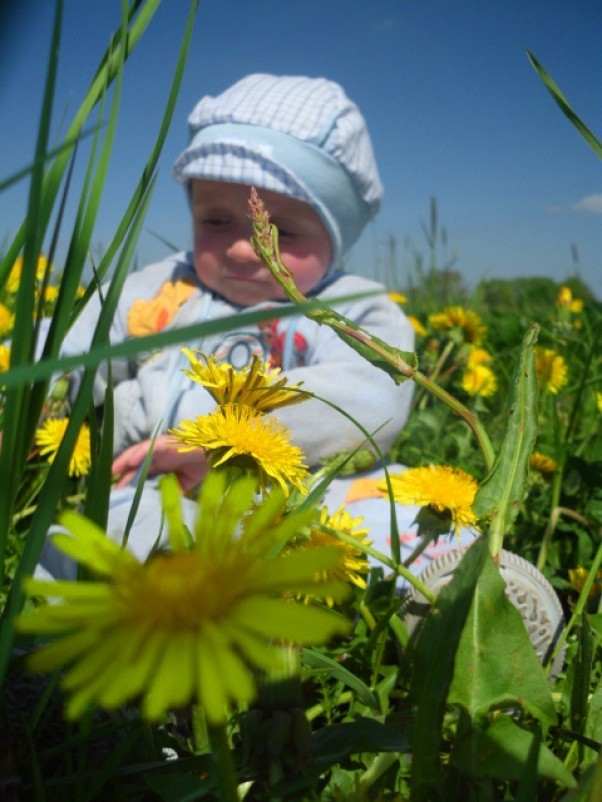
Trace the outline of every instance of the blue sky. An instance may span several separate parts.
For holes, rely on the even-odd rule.
[[[386,193],[381,212],[350,255],[349,267],[366,275],[383,275],[389,237],[395,237],[399,283],[403,284],[417,253],[428,254],[422,226],[428,222],[430,198],[435,197],[447,244],[440,243],[437,256],[440,266],[451,259],[469,286],[484,277],[549,276],[559,282],[577,270],[600,298],[602,279],[602,164],[554,104],[528,61],[525,50],[530,49],[559,84],[576,112],[602,139],[602,2],[591,0],[273,0],[200,0],[192,47],[172,127],[160,162],[159,177],[137,254],[140,264],[160,259],[168,252],[152,231],[184,248],[191,244],[189,211],[181,188],[171,177],[171,164],[187,143],[187,115],[202,95],[218,93],[250,71],[323,76],[340,82],[362,110],[370,129]],[[156,136],[189,6],[188,0],[165,0],[127,66],[118,137],[94,242],[106,245],[126,205]],[[49,0],[5,0],[0,18],[0,176],[4,177],[31,161],[42,95],[54,3]],[[58,131],[77,109],[110,36],[119,23],[120,0],[66,0],[53,130]],[[0,194],[0,244],[16,231],[26,207],[26,182]]]

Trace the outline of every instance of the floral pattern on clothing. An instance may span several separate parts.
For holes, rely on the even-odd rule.
[[[130,336],[139,337],[156,333],[161,331],[172,321],[179,309],[188,299],[195,290],[195,285],[190,281],[179,280],[163,284],[158,294],[149,300],[139,299],[135,301],[130,308],[127,320],[127,329]]]

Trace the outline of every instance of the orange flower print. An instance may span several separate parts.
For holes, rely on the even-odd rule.
[[[195,290],[195,286],[191,283],[183,280],[173,282],[167,282],[163,284],[159,292],[154,298],[147,300],[139,299],[134,302],[129,310],[127,328],[130,335],[134,337],[139,337],[156,333],[162,331],[171,321],[179,309]]]

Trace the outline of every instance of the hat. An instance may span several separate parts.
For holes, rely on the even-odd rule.
[[[337,83],[321,78],[253,74],[244,78],[216,97],[204,96],[189,115],[190,144],[174,163],[174,174],[177,180],[186,183],[193,178],[241,183],[287,195],[309,204],[318,213],[331,239],[334,266],[358,238],[367,222],[377,213],[382,197],[382,187],[366,124],[359,110]]]

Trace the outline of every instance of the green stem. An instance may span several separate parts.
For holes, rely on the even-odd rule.
[[[474,433],[484,458],[487,471],[490,471],[493,465],[495,454],[488,436],[478,417],[453,396],[422,373],[416,369],[413,375],[414,381],[420,386],[426,389],[445,404],[464,420]]]
[[[442,368],[455,346],[454,340],[449,340],[440,355],[436,365],[430,375],[430,379],[433,383],[439,378]],[[426,400],[426,388],[422,387],[420,392],[416,394],[416,398],[413,405],[415,408],[424,409],[424,405]]]
[[[358,342],[371,351],[376,358],[374,365],[384,361],[405,380],[411,378],[420,386],[434,395],[448,406],[467,423],[475,435],[482,452],[488,472],[492,467],[495,455],[487,434],[476,415],[455,398],[433,381],[403,360],[401,353],[387,344],[376,340],[366,331],[355,325],[331,308],[305,311],[306,316],[321,325],[328,325],[346,342]],[[309,301],[297,288],[291,273],[281,260],[278,245],[278,232],[275,226],[269,224],[269,219],[259,199],[255,193],[251,206],[253,229],[252,243],[257,253],[271,272],[273,277],[293,303],[305,304]]]
[[[554,660],[560,652],[567,640],[570,633],[581,616],[588,602],[590,591],[602,564],[602,543],[598,548],[587,577],[569,621],[567,625],[562,632],[547,663],[548,670],[554,664]]]
[[[217,784],[220,802],[239,802],[237,788],[237,775],[231,751],[229,747],[225,725],[208,725],[209,739],[216,768]]]
[[[542,572],[546,563],[548,550],[554,533],[559,515],[559,505],[561,493],[565,458],[566,453],[564,444],[560,443],[559,438],[560,425],[558,420],[556,404],[552,404],[552,415],[554,419],[554,425],[553,430],[557,433],[556,437],[555,450],[557,465],[552,481],[550,505],[550,512],[540,547],[536,566]]]
[[[407,581],[432,604],[436,600],[436,595],[430,590],[402,564],[396,562],[381,552],[363,543],[359,543],[357,539],[337,529],[336,536],[343,541],[348,543],[364,553],[368,554],[384,564]]]
[[[322,703],[318,703],[306,710],[306,717],[309,722],[326,713],[326,709]],[[339,708],[350,703],[354,700],[354,694],[350,691],[343,691],[337,695],[335,705]]]

